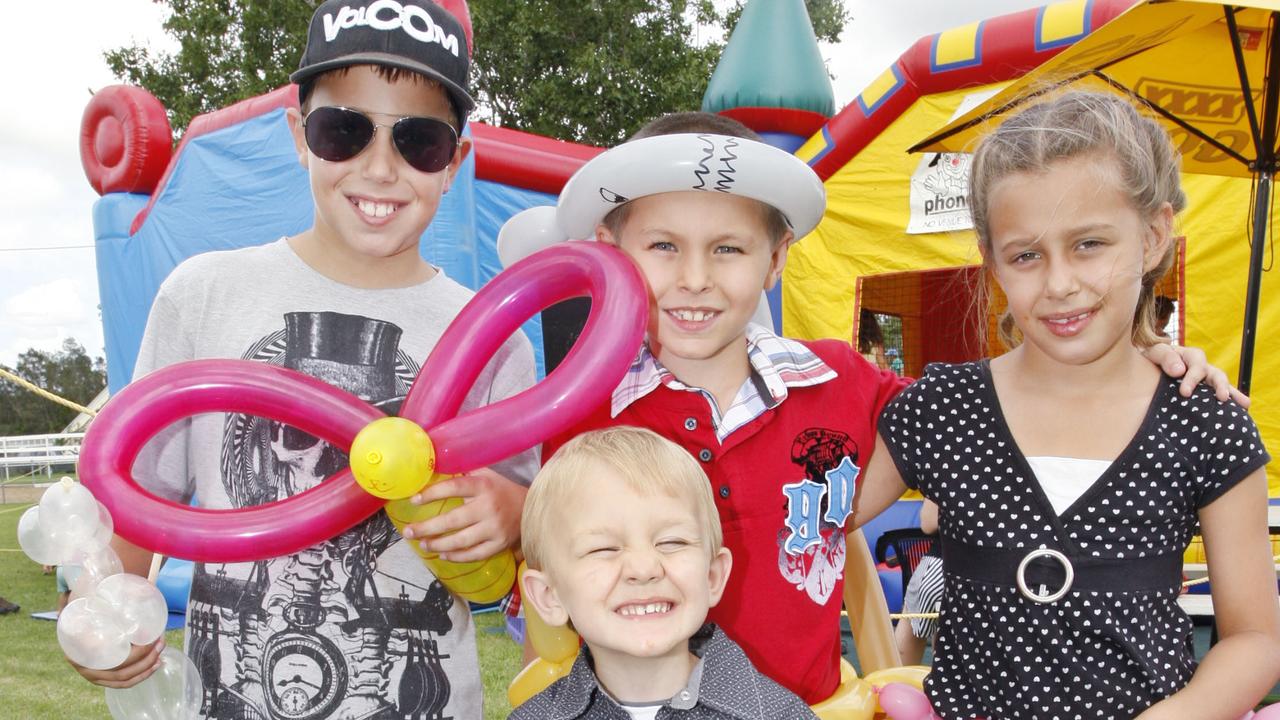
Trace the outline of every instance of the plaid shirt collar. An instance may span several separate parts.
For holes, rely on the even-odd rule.
[[[708,391],[683,384],[657,360],[646,343],[612,395],[611,414],[615,418],[629,406],[652,392],[661,384],[671,389],[702,394],[709,401],[718,439],[722,441],[733,431],[780,404],[788,396],[788,388],[817,385],[835,378],[838,374],[801,342],[778,336],[762,326],[749,323],[746,328],[747,351],[752,373],[729,408],[721,410]]]
[[[692,676],[684,692],[667,703],[674,709],[696,714],[700,704],[712,712],[691,715],[697,717],[714,715],[743,720],[766,720],[757,695],[759,691],[754,679],[758,674],[742,650],[712,623],[705,623],[689,640],[689,650],[700,659],[697,672]],[[626,715],[600,686],[594,672],[589,645],[583,645],[548,716],[552,720],[570,720],[586,717],[622,717]],[[704,678],[721,680],[717,682],[704,682]]]

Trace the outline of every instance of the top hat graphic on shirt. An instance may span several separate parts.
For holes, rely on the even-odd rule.
[[[294,312],[285,314],[285,352],[282,360],[285,367],[300,371],[353,394],[367,402],[378,404],[399,396],[395,369],[402,330],[394,324],[379,320],[333,312]]]

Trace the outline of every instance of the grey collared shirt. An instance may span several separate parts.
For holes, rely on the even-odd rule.
[[[707,622],[690,640],[690,651],[700,658],[685,688],[664,704],[657,714],[657,720],[816,720],[816,716],[798,697],[757,671],[738,645],[713,624]],[[580,652],[569,675],[559,680],[515,709],[507,720],[629,720],[630,716],[600,685],[594,673],[589,649],[585,646]]]

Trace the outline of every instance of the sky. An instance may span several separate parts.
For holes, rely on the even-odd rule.
[[[19,19],[0,23],[0,66],[6,69],[5,89],[10,93],[9,111],[0,115],[0,364],[11,367],[26,349],[57,350],[65,338],[75,338],[94,356],[105,355],[98,306],[98,289],[93,248],[92,209],[97,196],[86,181],[79,159],[78,136],[81,115],[93,91],[117,82],[102,59],[104,51],[138,42],[160,52],[174,47],[161,28],[167,9],[149,0],[67,0],[59,5],[56,37],[33,31],[30,24]],[[831,75],[838,109],[843,107],[920,37],[982,19],[1042,5],[1046,0],[845,0],[852,17],[839,44],[821,44]]]

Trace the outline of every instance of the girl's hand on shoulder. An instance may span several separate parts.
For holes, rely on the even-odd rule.
[[[1176,347],[1164,342],[1147,348],[1143,353],[1148,360],[1160,367],[1165,374],[1174,378],[1183,378],[1179,388],[1181,396],[1190,397],[1197,385],[1203,383],[1211,387],[1220,402],[1232,401],[1244,408],[1249,408],[1250,398],[1231,385],[1229,378],[1223,370],[1210,364],[1204,352],[1198,348],[1190,347]]]

